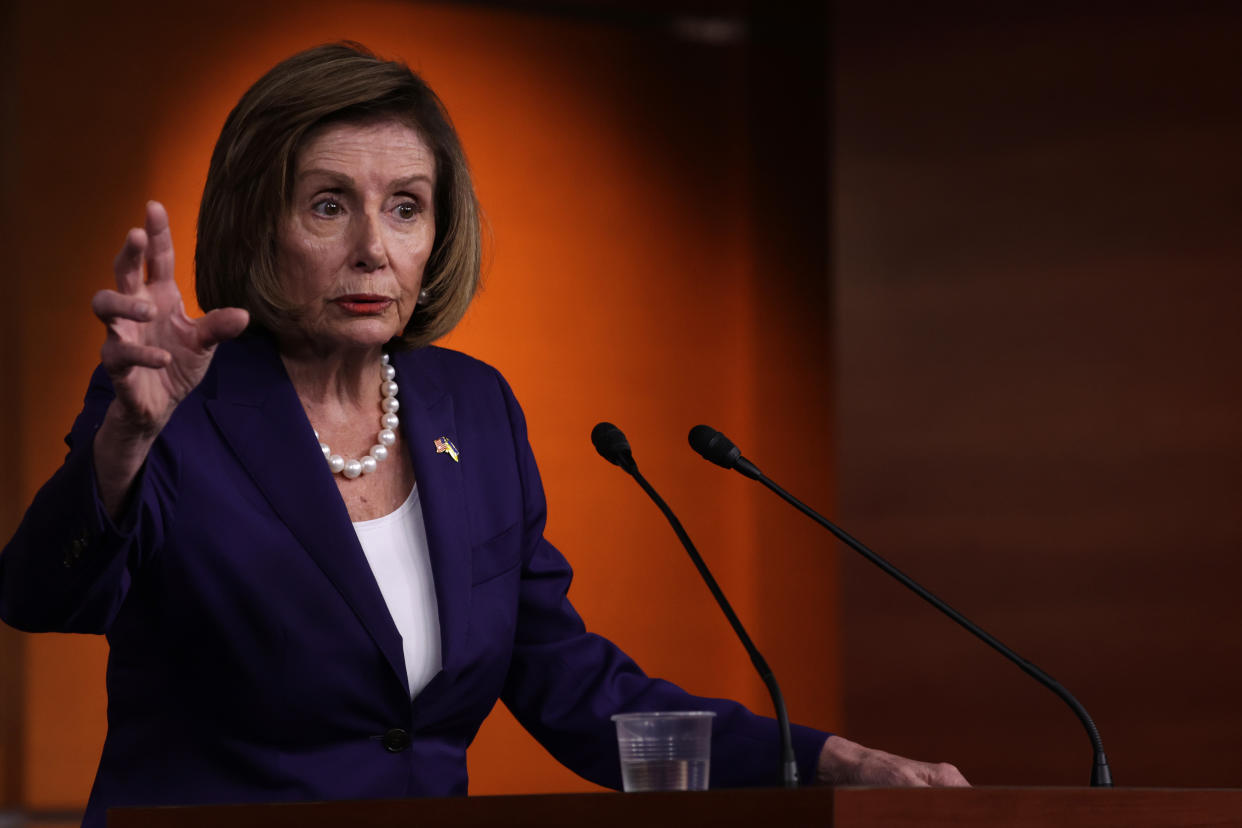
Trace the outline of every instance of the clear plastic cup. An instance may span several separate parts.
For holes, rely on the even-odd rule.
[[[647,712],[618,714],[611,717],[616,727],[624,791],[643,791],[707,790],[710,767],[710,746],[713,711],[677,711],[673,712]]]

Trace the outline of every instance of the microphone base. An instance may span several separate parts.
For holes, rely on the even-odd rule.
[[[1110,768],[1107,760],[1103,753],[1099,752],[1096,756],[1091,775],[1091,787],[1100,787],[1109,788],[1113,787],[1113,783]]]

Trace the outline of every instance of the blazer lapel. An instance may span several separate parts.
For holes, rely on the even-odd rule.
[[[401,392],[401,418],[403,433],[413,461],[427,536],[439,614],[443,671],[437,679],[453,672],[464,654],[471,599],[471,550],[464,470],[477,457],[471,457],[468,447],[457,446],[464,451],[456,462],[448,452],[437,452],[436,440],[446,437],[456,445],[458,438],[453,399],[435,382],[432,362],[435,351],[424,350],[395,354],[394,363]]]
[[[316,438],[275,349],[266,340],[251,335],[231,347],[221,346],[215,357],[216,396],[205,403],[210,416],[274,510],[344,598],[377,645],[409,694],[401,639],[356,536],[342,498],[319,449]]]

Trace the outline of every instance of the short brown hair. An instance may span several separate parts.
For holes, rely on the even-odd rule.
[[[424,346],[450,331],[464,314],[478,287],[481,252],[479,210],[464,152],[442,102],[428,86],[403,63],[383,60],[358,43],[343,42],[310,48],[277,64],[245,92],[226,120],[212,156],[199,214],[195,263],[197,300],[204,311],[227,306],[245,307],[251,314],[252,326],[276,332],[290,322],[292,310],[280,286],[277,268],[277,239],[280,223],[290,206],[297,153],[312,129],[327,123],[394,118],[414,128],[432,151],[435,164],[434,214],[436,233],[421,285],[428,295],[416,308],[400,339],[410,347]]]

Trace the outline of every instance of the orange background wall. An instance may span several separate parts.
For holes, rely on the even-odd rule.
[[[591,626],[624,646],[646,669],[702,694],[731,696],[767,712],[767,695],[663,520],[630,481],[595,455],[587,439],[594,422],[608,418],[626,429],[642,469],[680,514],[780,677],[794,720],[831,729],[839,720],[834,563],[817,535],[743,480],[701,462],[684,444],[688,427],[703,420],[726,431],[807,500],[827,505],[831,493],[826,267],[822,231],[789,245],[769,199],[796,195],[797,177],[772,171],[771,138],[754,129],[756,112],[797,102],[753,101],[753,48],[685,42],[657,29],[548,18],[480,7],[395,2],[337,3],[84,4],[75,9],[23,0],[9,6],[14,118],[7,123],[5,219],[12,251],[3,306],[5,410],[15,473],[0,493],[6,532],[63,455],[62,443],[98,353],[102,332],[88,311],[91,294],[110,283],[110,260],[148,197],[161,198],[171,210],[182,291],[191,297],[195,213],[211,147],[228,109],[248,84],[278,59],[316,42],[348,38],[409,62],[444,98],[463,136],[492,235],[484,291],[464,323],[445,343],[490,361],[505,373],[523,400],[550,501],[549,537],[570,556],[578,574],[571,596]],[[0,684],[0,800],[34,810],[82,806],[104,734],[103,640],[76,636],[25,636],[5,631],[0,639],[6,681]],[[578,790],[589,786],[557,766],[500,710],[487,722],[470,759],[473,793]],[[797,450],[782,435],[812,434]],[[823,165],[822,143],[812,137],[809,150]],[[822,210],[801,219],[824,228]]]

